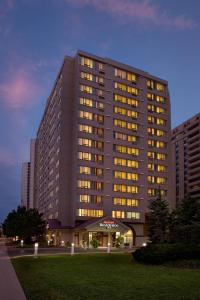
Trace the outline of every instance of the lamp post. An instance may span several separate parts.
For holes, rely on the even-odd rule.
[[[75,254],[74,253],[74,243],[71,243],[71,255]]]
[[[22,239],[20,242],[20,246],[23,247],[24,243],[24,241]]]
[[[39,245],[40,244],[36,243],[34,245],[34,258],[37,258],[38,256],[38,249]]]

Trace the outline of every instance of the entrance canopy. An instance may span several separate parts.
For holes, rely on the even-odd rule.
[[[111,217],[103,217],[103,218],[96,220],[90,220],[83,223],[77,227],[76,226],[76,230],[78,230],[82,229],[87,231],[102,232],[108,231],[106,232],[119,232],[124,233],[131,229],[123,223]]]

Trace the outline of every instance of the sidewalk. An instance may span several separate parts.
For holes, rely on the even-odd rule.
[[[24,293],[16,275],[15,271],[13,267],[9,257],[8,256],[6,247],[3,239],[0,239],[0,299],[3,300],[26,300]]]

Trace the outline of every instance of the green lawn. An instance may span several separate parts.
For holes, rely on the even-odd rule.
[[[42,256],[37,259],[31,257],[15,258],[12,262],[28,299],[41,300],[55,300],[59,299],[76,300],[135,300],[133,299],[144,300],[158,299],[160,300],[183,299],[200,300],[200,270],[185,269],[181,269],[169,267],[140,265],[133,262],[131,254],[81,254],[72,256],[68,255],[56,255]]]

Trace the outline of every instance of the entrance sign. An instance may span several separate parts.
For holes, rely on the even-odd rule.
[[[119,226],[114,220],[104,220],[103,222],[99,223],[99,227],[107,229],[116,228],[120,227]]]

